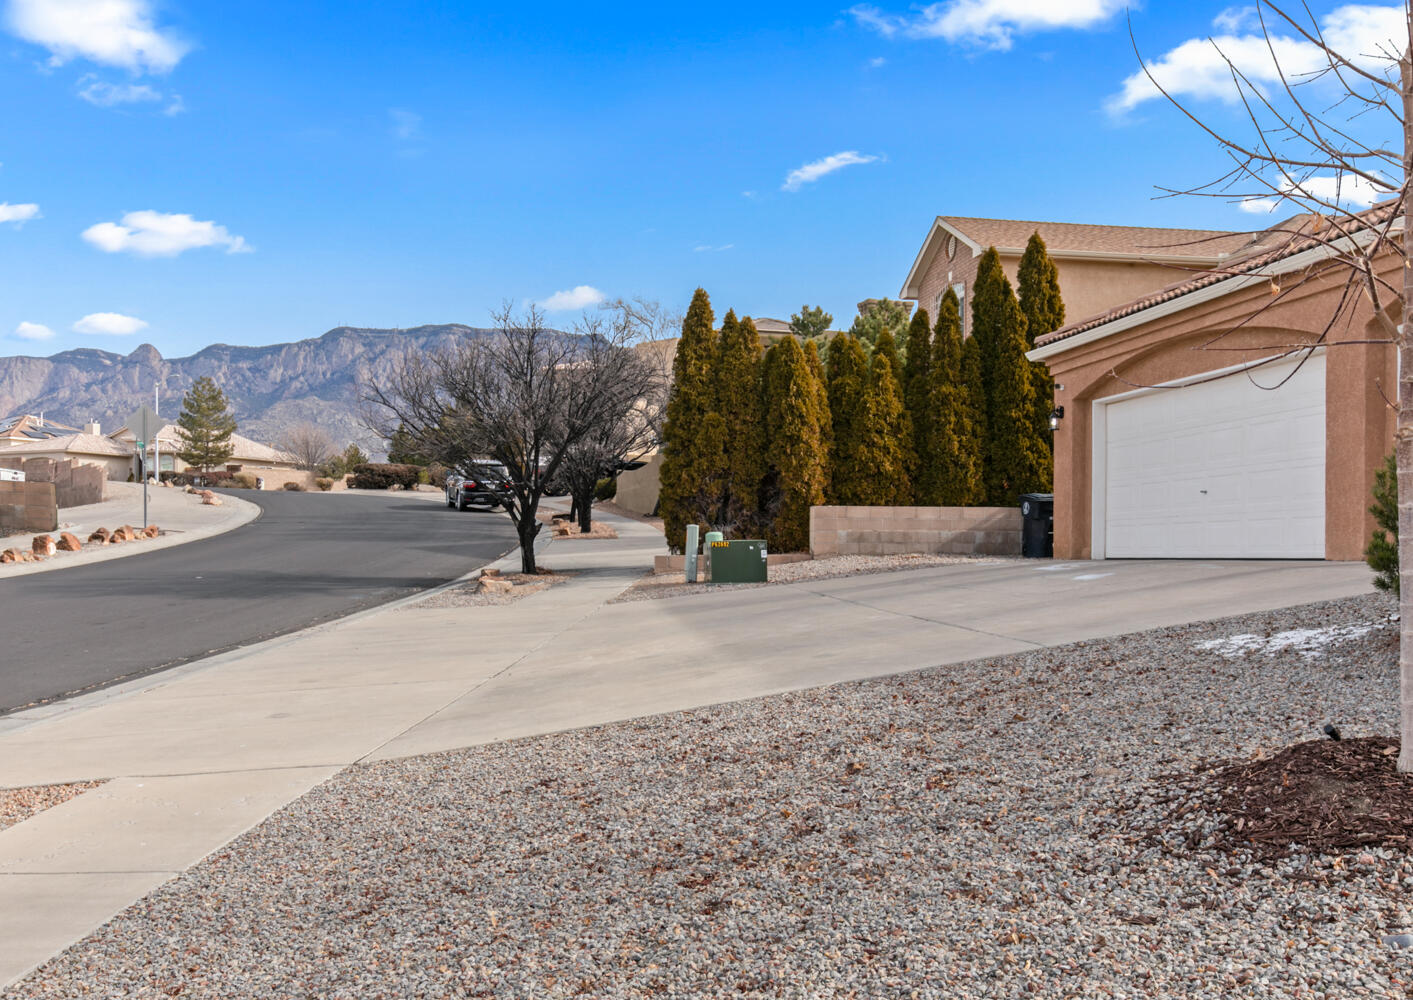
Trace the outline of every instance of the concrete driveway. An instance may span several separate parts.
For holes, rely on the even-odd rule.
[[[1366,566],[1334,563],[1008,562],[973,564],[635,603],[607,604],[661,551],[661,537],[638,523],[614,518],[618,541],[560,542],[547,549],[542,562],[578,573],[571,582],[508,606],[437,609],[391,607],[176,669],[129,685],[0,718],[0,788],[107,777],[113,781],[0,833],[0,983],[12,980],[347,764],[447,749],[1148,628],[1356,594],[1371,589]]]

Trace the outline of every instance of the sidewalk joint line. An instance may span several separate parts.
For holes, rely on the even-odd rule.
[[[847,604],[899,617],[906,618],[934,625],[939,625],[990,637],[1022,643],[1037,649],[1046,648],[1046,644],[998,633],[914,614],[882,608],[864,602],[810,589],[806,587],[801,589],[814,595]]]

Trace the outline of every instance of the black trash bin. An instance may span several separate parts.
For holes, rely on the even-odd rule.
[[[1028,558],[1053,558],[1053,494],[1032,493],[1020,495],[1023,522],[1022,537],[1022,556]]]

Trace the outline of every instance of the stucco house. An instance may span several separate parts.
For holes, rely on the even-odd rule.
[[[231,441],[233,452],[224,467],[239,466],[258,475],[262,470],[283,471],[298,471],[299,465],[296,456],[237,434],[232,434]],[[154,460],[154,450],[162,472],[185,472],[189,467],[176,453],[181,447],[180,428],[175,424],[167,423],[157,433],[155,450],[151,441],[146,443],[146,462],[149,470]],[[110,439],[125,446],[130,457],[134,454],[136,435],[124,426],[110,435]]]
[[[1038,340],[1028,357],[1047,364],[1056,382],[1055,404],[1064,411],[1055,434],[1055,555],[1059,558],[1123,557],[1360,559],[1374,524],[1367,511],[1374,472],[1392,447],[1397,376],[1396,352],[1363,293],[1344,297],[1345,270],[1332,262],[1334,251],[1318,237],[1324,221],[1305,216],[1283,222],[1224,259],[1217,268],[1139,294],[1088,317],[1074,309],[1061,263],[1061,288],[1073,323]],[[1391,257],[1381,265],[1392,288],[1401,286],[1400,263]],[[1364,219],[1387,221],[1388,207],[1375,207]]]
[[[8,420],[0,431],[0,456],[29,458],[71,459],[83,464],[101,466],[109,480],[124,480],[132,468],[132,448],[102,435],[98,424],[89,423],[80,430],[30,415]]]
[[[900,298],[915,302],[935,320],[942,297],[949,287],[955,290],[961,303],[964,336],[969,334],[971,290],[980,256],[993,245],[997,249],[1004,270],[1014,287],[1019,261],[1032,234],[1039,232],[1057,269],[1068,318],[1075,319],[1091,316],[1170,284],[1191,273],[1207,271],[1260,244],[1265,235],[1219,231],[1117,226],[944,216],[935,217],[903,285]]]

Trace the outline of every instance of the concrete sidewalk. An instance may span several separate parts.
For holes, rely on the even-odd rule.
[[[224,493],[220,507],[203,505],[200,498],[173,487],[149,487],[148,523],[159,525],[163,532],[159,537],[117,545],[85,547],[81,552],[59,553],[43,562],[0,564],[0,579],[67,568],[149,552],[211,537],[255,520],[260,514],[259,505]],[[83,541],[98,527],[113,529],[126,524],[140,528],[143,523],[142,484],[109,482],[107,486],[109,497],[101,503],[60,509],[59,530],[48,534],[57,537],[59,531],[69,531]],[[27,548],[38,531],[0,539],[0,548],[8,547],[7,543]]]
[[[107,777],[115,780],[0,833],[0,984],[13,980],[347,764],[471,745],[1153,627],[1363,593],[1370,589],[1368,569],[1360,564],[1302,563],[1005,562],[970,564],[634,603],[608,604],[663,551],[660,533],[626,518],[610,517],[618,540],[558,542],[543,550],[541,564],[577,573],[571,581],[511,605],[429,609],[405,602],[75,700],[0,719],[0,788]],[[501,561],[517,570],[518,554]]]

